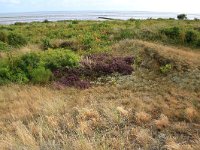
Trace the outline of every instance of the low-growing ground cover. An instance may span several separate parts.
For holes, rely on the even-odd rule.
[[[14,25],[0,26],[0,148],[5,149],[34,149],[51,149],[82,150],[132,149],[157,150],[161,149],[172,150],[199,150],[200,140],[200,73],[199,32],[199,21],[185,20],[132,20],[126,21],[72,21],[52,22],[46,21],[42,23],[18,23]]]

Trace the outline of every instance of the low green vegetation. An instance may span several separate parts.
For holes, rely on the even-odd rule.
[[[36,53],[36,52],[14,57],[10,55],[7,59],[4,59],[0,61],[0,83],[7,83],[11,82],[20,83],[26,83],[30,82],[37,83],[46,83],[50,80],[52,76],[52,72],[54,69],[58,69],[62,67],[73,67],[78,66],[79,61],[79,57],[71,51],[62,49],[63,50],[60,49],[56,50],[50,50]]]
[[[167,64],[165,65],[160,67],[160,69],[161,73],[165,74],[169,73],[172,69],[172,65],[171,64]]]
[[[120,41],[127,39],[140,39],[148,41],[154,41],[162,43],[184,46],[195,48],[200,47],[200,29],[198,20],[191,21],[185,20],[187,16],[181,15],[177,17],[181,20],[165,19],[158,19],[138,20],[132,19],[125,21],[116,20],[108,21],[67,21],[51,22],[47,20],[43,22],[23,23],[16,23],[13,25],[0,25],[0,52],[5,54],[5,58],[0,60],[1,62],[0,77],[0,83],[14,82],[21,83],[46,83],[53,79],[53,70],[60,69],[67,67],[71,67],[72,68],[81,65],[79,57],[95,53],[110,53],[113,45],[114,45]],[[36,52],[32,47],[30,53],[21,54],[20,51],[24,47],[28,47],[31,45],[36,45],[41,50]],[[160,67],[161,72],[164,73],[171,69],[169,65]],[[123,63],[119,63],[117,67],[120,67]],[[136,55],[135,60],[136,62],[137,60]]]

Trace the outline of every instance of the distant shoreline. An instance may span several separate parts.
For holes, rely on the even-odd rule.
[[[0,24],[13,24],[17,22],[25,23],[36,22],[42,22],[45,20],[53,21],[74,20],[97,20],[95,21],[101,20],[105,18],[110,18],[116,20],[127,20],[132,18],[133,19],[150,19],[148,18],[156,19],[161,18],[163,19],[176,18],[178,13],[159,12],[155,12],[135,11],[63,11],[59,12],[40,12],[10,13],[0,13]],[[196,18],[200,19],[200,14],[187,14],[188,19],[192,19]]]

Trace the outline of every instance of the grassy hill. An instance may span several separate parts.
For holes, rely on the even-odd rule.
[[[0,148],[5,149],[55,149],[78,150],[137,149],[153,150],[157,149],[178,150],[200,150],[200,145],[200,47],[200,28],[199,21],[185,20],[150,20],[106,21],[75,21],[20,23],[13,25],[0,25]]]

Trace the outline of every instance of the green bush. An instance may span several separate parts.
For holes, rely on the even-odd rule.
[[[82,40],[82,44],[84,45],[84,49],[87,50],[87,49],[91,49],[94,42],[94,39],[92,35],[93,34],[89,34],[89,33],[85,35],[84,36]]]
[[[161,30],[161,34],[165,34],[166,36],[173,39],[177,39],[178,38],[179,40],[181,31],[179,27],[171,27],[173,28],[169,28],[163,29]]]
[[[0,63],[0,84],[7,83],[7,82],[24,83],[30,82],[37,83],[45,83],[49,81],[52,75],[52,71],[59,68],[64,67],[73,67],[78,66],[79,62],[79,58],[76,54],[71,51],[67,50],[60,49],[56,50],[51,50],[35,53],[31,53],[16,57],[12,57],[12,55],[9,55],[9,57],[1,60]]]
[[[177,15],[177,17],[178,20],[183,20],[187,19],[187,15],[185,14],[181,14]]]
[[[12,71],[11,69],[12,74],[10,78],[10,81],[16,83],[21,83],[19,84],[28,83],[29,82],[29,78],[27,77],[26,73],[20,70],[17,70],[16,72],[16,70],[12,72]]]
[[[48,50],[48,48],[51,48],[50,39],[46,38],[42,40],[42,47],[44,50]]]
[[[165,65],[160,67],[160,70],[162,74],[166,74],[172,70],[172,65],[171,64],[167,64]]]
[[[4,66],[0,65],[0,85],[5,83],[9,82],[9,81],[11,77],[11,72],[9,68],[9,67]]]
[[[33,69],[38,67],[39,65],[40,67],[40,62],[41,64],[40,59],[41,59],[39,54],[35,53],[28,53],[30,54],[26,54],[14,60],[13,65],[11,68],[13,69],[11,70],[20,70],[22,71],[29,77],[30,70],[31,72]]]
[[[195,41],[195,46],[198,47],[200,47],[200,39],[197,39],[196,43]]]
[[[49,50],[42,53],[41,52],[41,56],[42,62],[43,62],[45,67],[51,70],[52,70],[63,67],[73,67],[77,66],[79,62],[79,58],[76,54],[69,50],[58,49],[56,50]]]
[[[8,36],[8,44],[15,47],[19,47],[23,46],[27,44],[27,39],[22,36],[24,35],[14,33],[10,33]]]
[[[10,50],[10,47],[5,43],[0,41],[0,51],[6,51]]]
[[[49,82],[52,76],[52,72],[48,69],[46,69],[43,67],[40,67],[33,69],[30,74],[31,78],[31,81],[34,83],[39,84],[43,84]]]
[[[185,35],[185,42],[189,44],[194,43],[196,42],[194,41],[196,41],[198,36],[196,32],[192,30],[188,31],[187,31]]]
[[[5,44],[8,40],[8,33],[4,31],[0,31],[0,41],[4,42]]]

